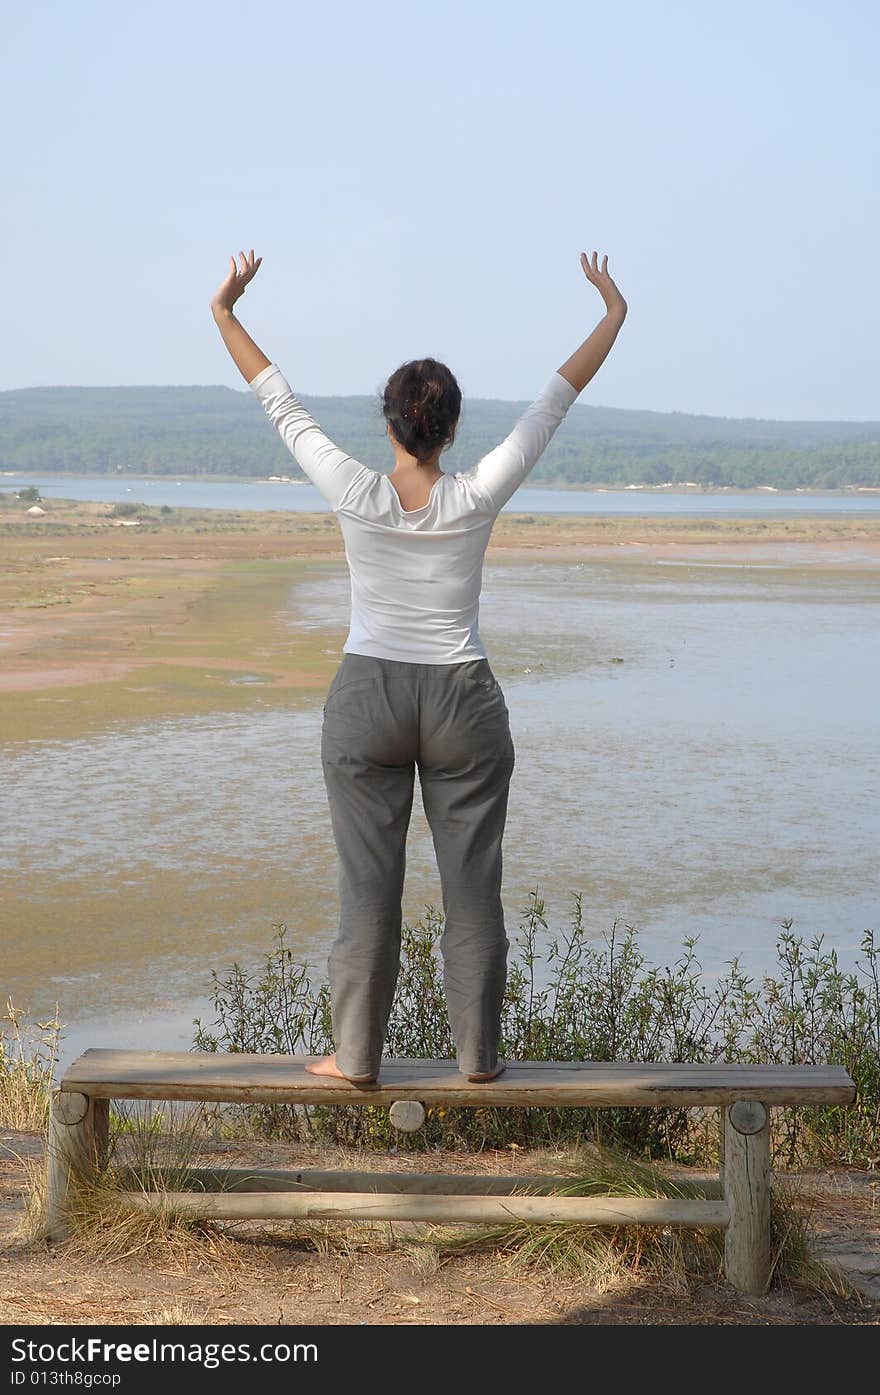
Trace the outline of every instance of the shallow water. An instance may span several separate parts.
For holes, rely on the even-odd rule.
[[[777,518],[828,515],[876,517],[880,510],[880,492],[847,493],[751,492],[656,491],[648,489],[557,489],[522,487],[501,512],[553,514],[733,517],[750,516]],[[321,493],[306,481],[285,484],[251,480],[200,480],[159,477],[31,475],[0,475],[0,491],[13,490],[36,484],[47,497],[106,502],[134,501],[156,506],[254,511],[327,512],[328,506]]]
[[[880,668],[880,572],[815,567],[671,564],[646,558],[573,561],[507,558],[487,562],[480,623],[492,665],[505,691],[517,753],[505,847],[504,897],[511,936],[536,884],[556,925],[567,922],[572,892],[582,892],[586,925],[599,937],[617,916],[639,927],[646,952],[663,963],[687,935],[700,936],[700,958],[710,971],[740,953],[751,971],[767,967],[782,918],[852,957],[864,929],[878,924],[877,848],[880,843],[880,752],[876,718]],[[1,825],[3,992],[43,1013],[59,1000],[70,1052],[89,1044],[189,1045],[194,1004],[209,1021],[210,970],[238,961],[255,965],[270,946],[272,923],[287,922],[293,947],[321,966],[337,917],[335,860],[319,760],[321,694],[277,707],[131,725],[121,723],[90,739],[22,742],[0,749],[6,818]],[[290,625],[324,630],[329,645],[344,639],[350,598],[345,567],[325,563],[292,591],[285,607]],[[417,793],[409,844],[404,914],[411,921],[441,899],[431,840]]]

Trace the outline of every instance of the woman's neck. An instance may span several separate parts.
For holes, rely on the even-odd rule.
[[[395,463],[391,473],[395,478],[415,481],[419,479],[431,479],[438,478],[443,472],[439,463],[439,456],[420,463],[417,458],[406,454],[395,455]]]

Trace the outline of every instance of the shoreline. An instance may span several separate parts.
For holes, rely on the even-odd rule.
[[[741,496],[745,498],[768,493],[777,494],[784,499],[804,496],[830,498],[855,495],[880,495],[880,486],[844,485],[828,488],[809,486],[787,488],[766,484],[746,487],[730,485],[706,485],[695,482],[667,481],[659,484],[606,482],[572,482],[538,479],[526,484],[524,488],[564,493],[641,493],[679,496]],[[125,480],[132,483],[177,481],[190,484],[289,484],[296,487],[310,484],[309,479],[284,476],[258,476],[252,475],[172,472],[156,474],[105,471],[92,474],[52,467],[42,470],[23,470],[0,473],[0,493],[11,486],[2,484],[4,480],[24,479],[37,481],[46,476],[61,479]]]

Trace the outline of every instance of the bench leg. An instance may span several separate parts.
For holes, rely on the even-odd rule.
[[[54,1090],[50,1097],[47,1155],[45,1238],[62,1239],[69,1231],[67,1212],[68,1193],[71,1179],[80,1174],[86,1175],[106,1165],[108,1141],[109,1099],[98,1099],[75,1092]]]
[[[724,1110],[724,1141],[722,1174],[723,1192],[730,1214],[724,1245],[725,1272],[727,1279],[739,1293],[755,1296],[765,1294],[769,1285],[771,1269],[770,1216],[770,1149],[769,1110],[761,1102],[739,1101]]]

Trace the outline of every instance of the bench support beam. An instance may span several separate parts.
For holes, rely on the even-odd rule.
[[[63,1239],[69,1232],[67,1210],[71,1183],[79,1176],[87,1177],[107,1165],[109,1101],[72,1091],[53,1090],[50,1097],[48,1132],[44,1237],[48,1239]]]
[[[213,1193],[326,1192],[400,1194],[429,1194],[511,1196],[519,1193],[550,1194],[569,1188],[574,1180],[571,1175],[529,1174],[511,1175],[344,1171],[309,1169],[290,1170],[235,1167],[186,1167],[185,1178],[188,1190]],[[144,1189],[136,1167],[128,1165],[114,1169],[112,1177],[122,1190]],[[153,1166],[149,1183],[156,1191],[167,1190],[165,1169]]]
[[[728,1225],[728,1206],[722,1201],[619,1196],[505,1196],[410,1193],[307,1192],[302,1194],[277,1192],[120,1192],[121,1198],[134,1208],[145,1211],[175,1213],[192,1218],[237,1220],[246,1219],[338,1219],[428,1222],[436,1224],[460,1223],[507,1224],[518,1222],[609,1226],[635,1224],[688,1228],[721,1227]]]
[[[725,1233],[724,1254],[725,1273],[729,1283],[741,1294],[754,1296],[763,1295],[769,1287],[772,1265],[770,1231],[770,1204],[771,1186],[769,1109],[763,1104],[752,1101],[741,1101],[724,1108],[722,1184],[730,1219]]]

